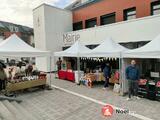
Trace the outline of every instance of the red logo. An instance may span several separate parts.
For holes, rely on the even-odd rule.
[[[112,116],[113,112],[113,107],[110,105],[107,105],[103,106],[102,110],[102,114],[106,117],[108,117]]]
[[[160,81],[158,81],[156,86],[159,87],[160,87]]]

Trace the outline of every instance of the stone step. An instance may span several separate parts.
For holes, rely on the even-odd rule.
[[[33,115],[32,111],[28,111],[23,107],[21,105],[14,101],[13,103],[12,101],[12,105],[14,105],[20,112],[21,110],[21,112],[24,116],[22,117],[24,117],[28,120],[39,120]]]
[[[39,120],[44,120],[42,117],[43,112],[41,111],[43,110],[39,109],[40,108],[32,103],[24,102],[20,104],[27,110],[33,113],[35,117]]]
[[[0,95],[0,100],[7,100],[11,102],[11,101],[15,101],[19,103],[23,101],[22,100],[15,98],[11,97],[3,96]]]
[[[16,118],[14,114],[10,112],[6,106],[1,102],[3,101],[0,101],[0,116],[2,120],[16,120]]]
[[[10,102],[7,100],[1,102],[6,106],[9,111],[15,115],[16,119],[17,120],[27,120],[21,112],[22,111],[19,111],[13,104],[12,106],[12,102]]]

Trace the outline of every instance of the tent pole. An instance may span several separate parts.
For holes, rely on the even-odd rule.
[[[120,76],[120,82],[121,90],[120,91],[121,95],[124,95],[124,77],[123,64],[123,59],[121,54],[120,53],[119,62],[119,68],[120,72],[119,70]]]
[[[50,55],[50,57],[50,87],[51,85],[51,61],[52,59]]]
[[[77,60],[77,64],[78,76],[78,83],[79,85],[80,75],[80,57],[78,55]]]
[[[120,78],[119,79],[121,88],[120,86],[120,92],[123,96],[123,80],[122,73],[123,75],[122,68],[122,59],[120,54],[119,61],[119,70]]]
[[[49,66],[49,90],[52,90],[51,85],[52,84],[51,81],[52,78],[51,73],[51,67],[52,63],[51,65],[52,61],[52,57],[50,55],[49,59],[49,63],[50,61]]]
[[[123,72],[125,72],[124,65],[124,60],[125,59],[121,58],[121,63],[122,67],[121,71],[122,69],[121,75],[122,73],[121,77],[122,75],[121,79],[122,77],[122,95],[124,95],[124,86],[125,76],[124,78],[125,73]]]

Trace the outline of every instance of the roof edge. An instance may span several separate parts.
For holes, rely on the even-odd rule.
[[[34,11],[42,6],[46,6],[50,7],[64,11],[68,12],[72,12],[71,11],[57,7],[54,6],[49,4],[43,3],[42,4],[33,9],[32,11]]]

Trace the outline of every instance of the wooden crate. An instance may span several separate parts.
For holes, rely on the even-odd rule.
[[[6,87],[7,92],[9,92],[21,90],[34,87],[39,86],[46,85],[46,79],[38,79],[38,80],[24,81],[16,83],[8,83]]]

